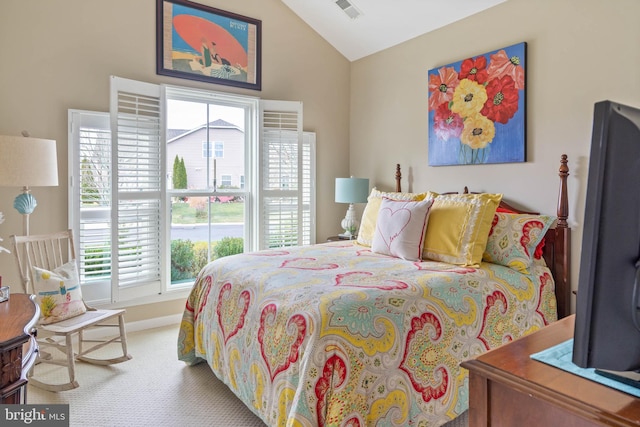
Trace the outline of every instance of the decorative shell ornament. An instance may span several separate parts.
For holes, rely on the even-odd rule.
[[[35,197],[29,193],[24,193],[17,196],[14,201],[14,208],[21,214],[31,214],[34,210],[36,208],[37,204]]]

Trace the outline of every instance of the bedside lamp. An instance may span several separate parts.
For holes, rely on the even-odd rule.
[[[0,135],[0,186],[7,187],[22,187],[22,193],[17,196],[14,201],[14,207],[23,217],[23,235],[29,235],[29,216],[34,210],[37,204],[35,198],[30,192],[30,187],[45,186],[58,186],[58,179],[56,145],[56,141],[29,137],[9,136]]]
[[[355,215],[354,203],[366,203],[369,193],[369,180],[365,178],[357,178],[352,177],[348,178],[336,178],[335,187],[335,203],[350,203],[345,218],[341,221],[341,226],[345,231],[339,235],[341,238],[352,239],[356,237],[359,224]]]

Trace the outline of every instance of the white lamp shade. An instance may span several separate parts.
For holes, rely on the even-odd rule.
[[[353,177],[349,178],[336,178],[335,187],[335,203],[366,203],[369,193],[369,180],[365,178],[356,178]]]
[[[18,136],[6,136],[0,135],[0,186],[9,187],[25,187],[58,186],[58,179],[56,141],[52,140]]]

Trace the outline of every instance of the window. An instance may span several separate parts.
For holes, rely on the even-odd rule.
[[[220,158],[224,157],[224,142],[213,142],[213,144],[208,141],[202,141],[202,157],[206,158],[207,157],[212,157],[212,153],[213,151],[216,158]]]
[[[314,182],[315,134],[305,134],[301,139],[301,103],[259,100],[255,98],[178,87],[160,86],[112,77],[111,114],[70,110],[70,223],[76,235],[84,293],[94,304],[124,301],[191,287],[198,268],[217,256],[225,238],[240,239],[244,251],[315,242],[314,203]],[[196,118],[196,122],[187,126],[172,125],[180,115]],[[287,187],[281,186],[286,175]]]
[[[215,150],[215,157],[218,158],[223,158],[224,156],[224,143],[222,142],[214,142]]]
[[[74,215],[70,215],[72,220],[71,227],[74,231],[82,282],[86,284],[83,289],[84,298],[89,301],[110,301],[111,256],[111,206],[112,202],[111,191],[111,137],[108,113],[100,113],[72,111],[69,115],[71,133],[74,143],[71,147],[73,160],[69,166],[70,175],[80,181],[70,187],[69,198],[75,210]]]
[[[206,141],[203,141],[202,144],[202,157],[204,158],[208,158],[212,157],[212,148],[210,143]]]

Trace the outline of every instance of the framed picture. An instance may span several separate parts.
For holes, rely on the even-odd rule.
[[[472,57],[428,71],[428,139],[428,157],[430,166],[479,164],[526,162],[526,83],[526,42]]]
[[[184,0],[157,0],[157,74],[251,89],[261,90],[261,21]]]

